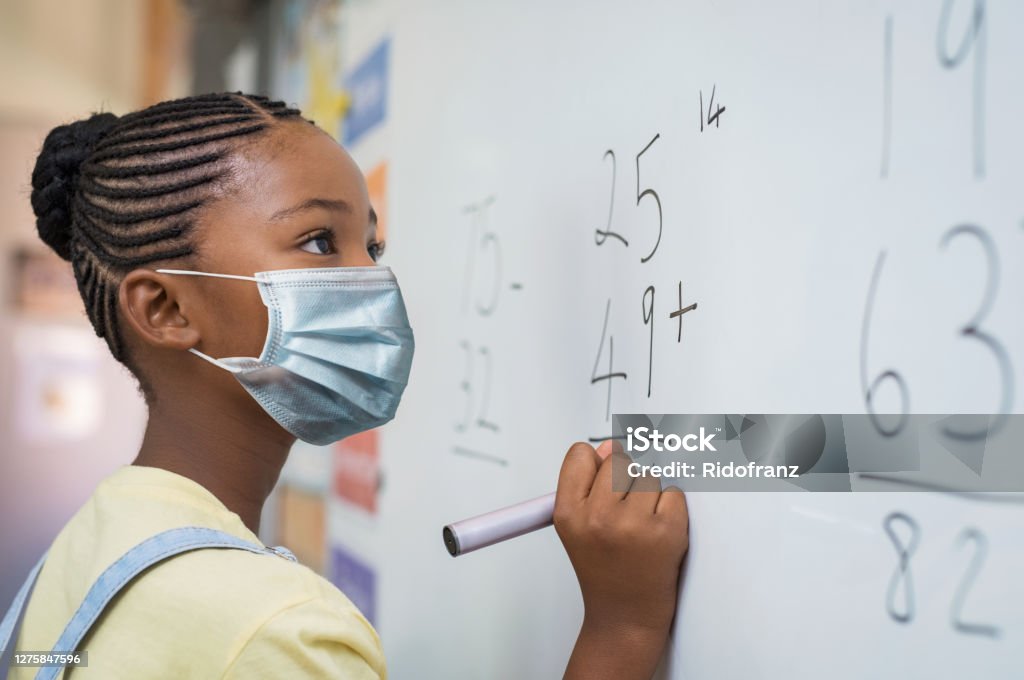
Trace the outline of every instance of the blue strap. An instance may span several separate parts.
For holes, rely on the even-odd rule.
[[[10,608],[0,623],[0,680],[6,680],[13,651],[13,645],[16,641],[16,634],[20,626],[23,617],[25,604],[33,589],[39,573],[46,557],[45,552],[30,572],[24,583],[19,590]]]
[[[202,548],[222,548],[241,549],[256,553],[273,554],[295,561],[295,557],[285,548],[270,548],[249,542],[219,530],[202,527],[180,527],[159,533],[136,545],[111,565],[98,577],[53,647],[53,652],[75,651],[111,600],[130,582],[143,571],[156,564],[175,555]],[[18,620],[41,563],[41,559],[4,618],[5,631],[9,619]],[[40,668],[36,680],[52,680],[65,669],[61,666]],[[8,669],[5,665],[0,671],[0,680],[5,680]],[[12,644],[16,644],[16,637],[9,635]]]

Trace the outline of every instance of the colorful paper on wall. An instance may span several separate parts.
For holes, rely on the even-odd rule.
[[[302,563],[319,573],[323,573],[325,565],[326,540],[325,519],[325,500],[322,495],[286,484],[281,487],[278,503],[278,541],[291,550]]]
[[[378,241],[385,241],[387,237],[387,188],[388,166],[387,161],[382,161],[373,167],[366,175],[366,183],[370,202],[377,216],[377,226],[376,237]]]
[[[342,77],[341,60],[341,17],[342,3],[338,0],[290,0],[282,5],[280,12],[281,38],[275,52],[274,67],[275,92],[288,103],[297,105],[302,109],[304,117],[310,119],[336,139],[340,139],[341,122],[347,108],[348,98],[341,86]]]
[[[91,329],[51,324],[22,323],[14,327],[14,380],[11,384],[15,435],[20,442],[38,446],[86,440],[95,433],[102,419],[103,407],[103,387],[100,377],[101,348]]]
[[[371,430],[354,435],[334,444],[333,461],[333,489],[338,498],[371,514],[375,514],[377,510],[377,499],[380,476],[379,467],[379,447],[377,430]]]
[[[347,146],[354,144],[385,119],[387,113],[389,68],[389,39],[385,38],[352,72],[346,81],[346,87],[351,97],[351,104],[346,121],[344,143]]]
[[[333,546],[331,553],[332,560],[330,572],[330,580],[336,586],[355,604],[371,624],[376,626],[376,573],[372,568],[353,554],[340,546]]]

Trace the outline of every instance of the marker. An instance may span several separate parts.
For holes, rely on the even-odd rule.
[[[552,525],[556,493],[551,493],[527,501],[447,525],[443,529],[443,539],[448,552],[454,557],[516,537]]]
[[[442,533],[446,549],[454,557],[510,539],[552,525],[556,493],[551,493],[533,499],[451,524],[444,527]],[[604,441],[595,452],[604,461],[612,451],[612,441]]]

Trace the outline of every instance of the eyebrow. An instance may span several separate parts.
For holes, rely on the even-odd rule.
[[[270,221],[279,221],[310,209],[321,208],[328,210],[347,213],[351,214],[353,211],[351,205],[345,201],[332,199],[318,198],[311,198],[297,205],[277,211],[270,217]]]

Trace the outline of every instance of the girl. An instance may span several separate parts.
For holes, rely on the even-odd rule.
[[[0,650],[88,650],[88,668],[67,670],[67,675],[103,678],[386,678],[385,662],[377,633],[344,594],[281,548],[268,548],[257,539],[261,509],[296,438],[322,445],[391,420],[407,381],[414,341],[398,285],[389,268],[375,265],[382,251],[364,180],[354,161],[331,137],[282,102],[238,92],[209,94],[169,101],[120,117],[104,112],[49,132],[32,174],[32,202],[41,238],[72,266],[88,317],[115,357],[136,376],[150,412],[145,436],[135,461],[110,475],[60,533],[0,627]],[[687,547],[687,514],[682,492],[616,493],[611,490],[612,467],[623,462],[623,454],[574,443],[565,458],[558,482],[555,525],[579,580],[586,611],[566,672],[568,678],[649,678],[666,642],[674,612],[680,564]],[[36,668],[12,667],[12,678],[30,678]]]

